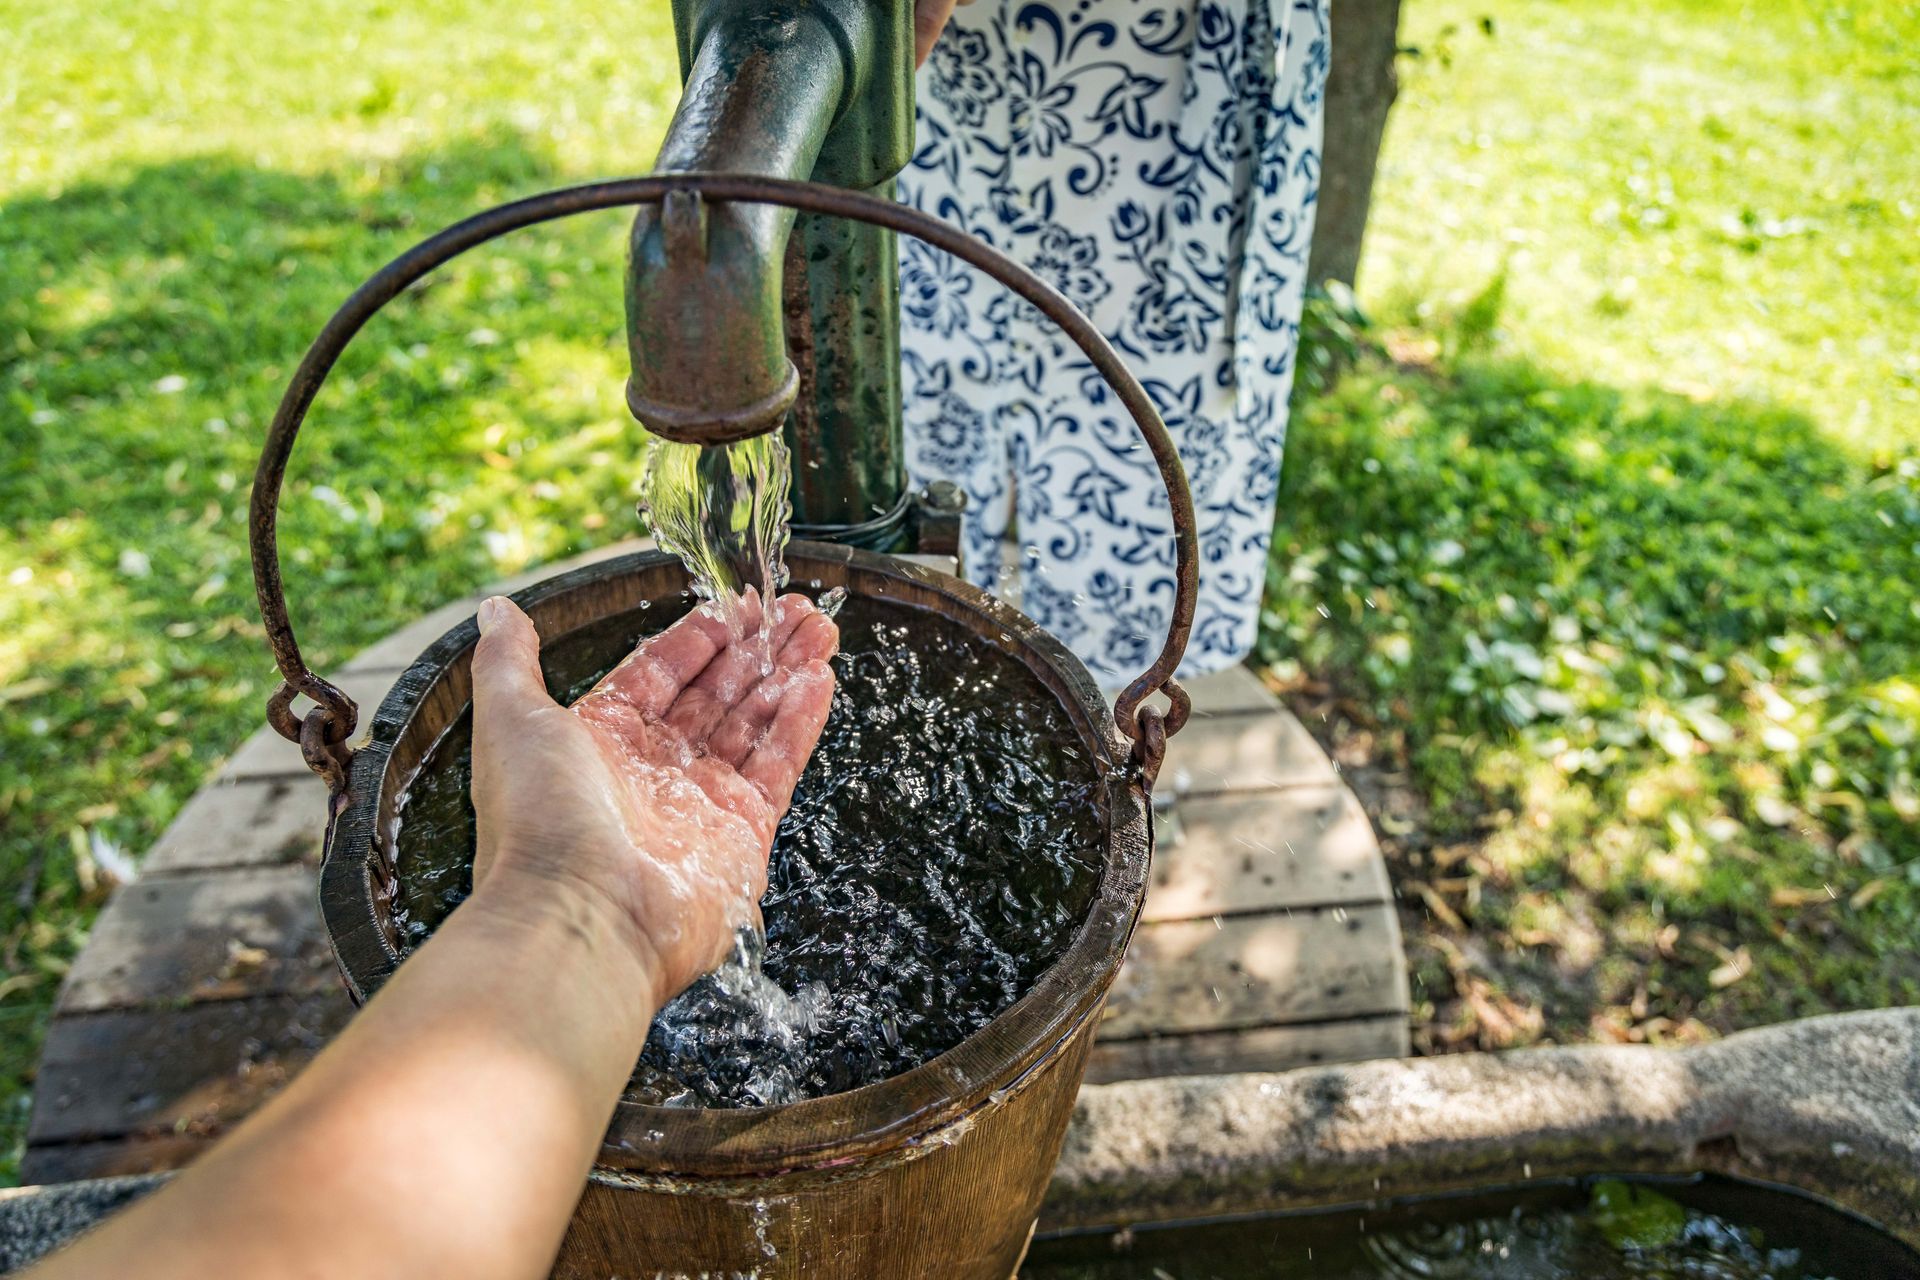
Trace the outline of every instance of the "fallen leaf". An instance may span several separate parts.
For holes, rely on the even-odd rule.
[[[27,700],[54,688],[53,682],[45,677],[34,677],[0,688],[0,705],[6,705]]]
[[[174,757],[184,758],[192,754],[191,744],[185,740],[177,739],[162,744],[139,758],[136,762],[136,768],[143,773],[150,772]]]
[[[1716,989],[1723,989],[1741,980],[1751,972],[1752,964],[1750,954],[1743,944],[1733,952],[1724,963],[1718,966],[1708,974],[1709,984]]]
[[[1886,878],[1876,878],[1851,895],[1848,901],[1849,908],[1857,911],[1868,905],[1884,891],[1888,884]]]
[[[247,944],[238,939],[230,939],[227,945],[227,962],[222,977],[233,978],[256,971],[270,960],[270,953],[264,949]]]
[[[37,972],[26,972],[15,974],[0,981],[0,1002],[17,992],[29,990],[40,982],[45,975]]]
[[[90,829],[88,833],[88,847],[92,862],[109,887],[131,883],[138,875],[138,868],[132,857],[116,843],[96,829]]]
[[[1425,883],[1415,880],[1409,882],[1412,888],[1433,915],[1443,926],[1458,932],[1464,932],[1467,928],[1465,922],[1444,899],[1439,893]]]

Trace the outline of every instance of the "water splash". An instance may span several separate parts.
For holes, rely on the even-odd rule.
[[[658,1015],[629,1091],[635,1101],[687,1107],[757,1107],[846,1091],[910,1069],[959,1043],[1024,994],[1069,944],[1098,886],[1102,844],[1098,771],[1057,700],[1021,661],[941,615],[862,595],[844,602],[838,691],[821,742],[775,840],[763,910],[766,940],[748,932],[724,969],[689,988]],[[394,921],[407,950],[418,946],[468,892],[476,830],[471,798],[471,713],[450,726],[410,784],[394,851],[399,880]],[[587,625],[547,645],[541,656],[557,699],[570,703],[629,653],[640,636],[666,626],[693,604],[690,595]]]
[[[1027,668],[947,619],[862,597],[849,599],[841,616],[840,685],[819,747],[781,824],[762,904],[767,938],[763,972],[734,965],[695,985],[659,1013],[643,1057],[657,1102],[702,1106],[759,1106],[840,1092],[908,1070],[959,1042],[1023,995],[1068,944],[1097,884],[1100,831],[1090,789],[1096,775],[1063,713]],[[791,990],[798,1013],[760,1005],[763,993]]]
[[[629,1095],[657,1105],[705,1105],[709,1097],[701,1082],[693,1087],[660,1065],[701,1061],[740,1106],[774,1106],[798,1101],[807,1096],[802,1078],[810,1036],[820,1024],[828,999],[823,983],[799,983],[791,995],[765,973],[766,940],[761,932],[745,927],[736,933],[734,955],[670,1004],[654,1024],[648,1043],[648,1054],[629,1082]]]
[[[782,437],[776,431],[719,447],[655,441],[642,477],[641,511],[660,546],[679,557],[690,573],[695,593],[712,604],[736,635],[745,631],[743,595],[751,587],[762,601],[771,601],[789,582],[784,555],[791,521],[791,459]],[[758,634],[762,673],[772,673],[773,611],[763,609]]]

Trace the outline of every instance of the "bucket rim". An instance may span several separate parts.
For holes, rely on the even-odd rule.
[[[1067,948],[1024,995],[963,1041],[917,1067],[860,1088],[780,1106],[730,1109],[666,1107],[619,1099],[598,1157],[602,1168],[694,1178],[720,1178],[850,1163],[906,1147],[1021,1088],[1050,1064],[1096,1015],[1123,959],[1144,898],[1153,840],[1151,806],[1096,682],[1071,651],[1031,619],[974,585],[916,563],[856,548],[795,540],[786,553],[792,574],[913,607],[960,606],[942,613],[1023,663],[1061,703],[1105,781],[1099,798],[1105,835],[1100,882]],[[405,959],[392,929],[389,889],[392,874],[379,836],[391,823],[391,801],[409,779],[395,777],[394,751],[418,715],[432,710],[445,730],[470,701],[469,660],[479,632],[471,616],[447,630],[400,675],[378,709],[352,762],[346,805],[329,833],[320,871],[319,902],[323,925],[349,996],[363,1004]],[[509,595],[537,621],[586,590],[664,570],[685,574],[679,560],[666,552],[645,549],[548,577]],[[621,612],[616,606],[575,624]],[[561,627],[542,639],[555,639],[575,628]]]

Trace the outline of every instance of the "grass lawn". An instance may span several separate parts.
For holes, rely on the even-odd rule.
[[[1322,350],[1360,354],[1334,386],[1321,376],[1301,396],[1287,461],[1264,650],[1370,802],[1401,891],[1429,1048],[1554,1040],[1691,1038],[1789,1016],[1920,999],[1920,316],[1920,78],[1911,70],[1920,12],[1898,3],[1481,4],[1415,0],[1407,6],[1405,87],[1390,129],[1361,284],[1372,327],[1356,334],[1331,307],[1320,310]]]
[[[53,993],[106,889],[100,862],[143,851],[224,756],[258,725],[275,676],[260,635],[245,545],[246,499],[262,431],[304,346],[357,281],[411,241],[481,206],[564,182],[640,171],[651,158],[678,91],[666,5],[440,3],[431,8],[370,0],[210,0],[190,6],[0,3],[0,402],[0,868],[0,1179],[11,1168],[23,1136],[32,1066]],[[613,212],[526,234],[444,271],[364,333],[321,399],[295,458],[280,527],[293,617],[322,669],[421,610],[525,564],[635,532],[632,492],[642,447],[621,400],[623,218]]]
[[[1359,773],[1371,770],[1403,884],[1432,922],[1416,951],[1438,1045],[1601,1033],[1656,1035],[1915,997],[1916,736],[1920,736],[1915,298],[1920,88],[1898,71],[1920,28],[1893,0],[1855,6],[1505,3],[1489,38],[1473,5],[1410,0],[1408,85],[1391,134],[1362,298],[1373,320],[1346,375],[1307,388],[1294,432],[1267,647]],[[199,783],[258,723],[273,677],[254,614],[244,543],[246,489],[263,427],[303,346],[355,282],[420,235],[479,206],[561,183],[641,169],[674,99],[666,7],[363,0],[64,6],[0,0],[0,847],[0,1181],[21,1143],[41,1029],[117,858],[142,853]],[[464,261],[387,311],[338,371],[296,456],[281,531],[296,620],[315,666],[336,662],[428,605],[527,564],[628,534],[641,446],[621,403],[621,215],[535,231]]]

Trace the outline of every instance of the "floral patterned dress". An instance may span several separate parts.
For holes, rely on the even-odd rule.
[[[1183,673],[1202,674],[1243,660],[1254,642],[1271,532],[1318,177],[1322,95],[1328,61],[1328,0],[981,0],[959,8],[919,77],[917,155],[898,181],[901,199],[960,225],[1047,277],[1102,328],[1154,398],[1180,449],[1200,515],[1200,606]],[[1139,674],[1163,641],[1174,594],[1172,528],[1163,487],[1129,417],[1076,349],[1029,306],[962,263],[902,238],[903,362],[909,464],[919,479],[950,478],[967,490],[966,571],[978,583],[1006,591],[1112,687]]]

